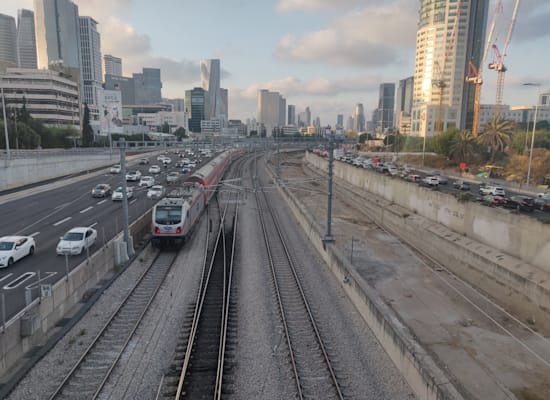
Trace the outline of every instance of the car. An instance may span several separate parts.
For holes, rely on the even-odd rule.
[[[159,199],[163,197],[165,193],[165,190],[163,186],[159,185],[153,185],[147,192],[147,198],[152,199]]]
[[[36,246],[34,239],[30,236],[7,236],[0,238],[0,268],[12,266],[17,261],[28,255],[34,254]]]
[[[501,206],[505,207],[508,206],[508,201],[505,197],[488,194],[482,197],[481,202],[489,206]]]
[[[114,165],[110,168],[110,173],[117,174],[121,172],[121,166],[118,164]]]
[[[509,198],[509,204],[510,208],[515,208],[522,211],[533,212],[535,208],[535,202],[533,198],[528,196],[518,195],[514,195]]]
[[[112,194],[111,199],[114,201],[122,201],[123,199],[123,192],[122,187],[118,187]],[[129,199],[133,197],[133,188],[127,186],[126,188],[127,198]]]
[[[166,157],[162,160],[162,162],[165,166],[166,164],[170,164],[172,160],[170,158]]]
[[[126,174],[126,181],[139,181],[141,178],[141,172],[138,170],[134,170],[136,171],[131,171]]]
[[[422,179],[423,178],[419,175],[415,174],[408,174],[405,178],[405,180],[412,182],[420,182]]]
[[[188,166],[184,166],[183,168],[182,166],[181,172],[184,174],[186,174],[190,172],[191,170]]]
[[[437,175],[433,175],[438,179],[438,184],[441,185],[446,185],[448,182],[448,178],[445,176],[439,174],[435,174]]]
[[[459,190],[464,190],[469,191],[471,188],[470,183],[466,181],[462,180],[458,180],[454,182],[453,183],[453,187]]]
[[[56,249],[57,255],[76,255],[81,254],[85,250],[93,246],[97,238],[97,231],[90,227],[75,227],[65,233],[58,243]]]
[[[149,173],[153,174],[157,174],[161,172],[161,168],[157,165],[151,165],[151,166],[148,171]]]
[[[375,170],[380,173],[388,173],[389,171],[389,169],[387,165],[381,162],[379,162],[376,166]]]
[[[393,176],[397,175],[398,173],[399,172],[397,167],[392,165],[393,166],[388,166],[388,173]]]
[[[157,157],[157,161],[161,161],[165,158],[167,157],[163,154],[162,154]]]
[[[483,195],[488,195],[499,196],[504,197],[506,194],[503,188],[498,186],[486,185],[480,185],[479,192]]]
[[[535,206],[538,208],[542,211],[550,211],[550,193],[538,193],[534,200],[535,204]]]
[[[109,196],[112,194],[112,190],[110,185],[108,184],[97,184],[92,190],[92,197],[99,197],[104,198]]]
[[[175,172],[170,172],[166,177],[166,181],[168,184],[177,183],[177,180],[178,182],[180,176],[179,172],[173,171]]]
[[[145,165],[149,164],[149,159],[145,158],[141,158],[139,161],[140,166],[141,165]]]
[[[154,177],[150,176],[143,176],[140,181],[138,185],[140,187],[147,187],[147,188],[151,187],[155,184],[155,180]]]
[[[196,162],[192,161],[191,161],[187,163],[187,166],[190,168],[196,168]]]
[[[439,185],[439,179],[435,176],[426,176],[426,177],[422,179],[422,182],[427,185],[433,187],[435,187]]]
[[[177,161],[175,164],[175,167],[178,168],[182,168],[184,165],[185,164],[181,161]]]

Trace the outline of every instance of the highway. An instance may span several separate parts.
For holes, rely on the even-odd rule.
[[[5,300],[5,322],[22,310],[26,304],[25,291],[31,289],[33,299],[38,296],[39,284],[52,284],[65,276],[67,269],[65,256],[57,256],[55,249],[60,237],[71,228],[79,226],[92,227],[98,231],[98,239],[90,250],[90,254],[97,250],[122,230],[122,202],[115,202],[108,198],[92,198],[91,191],[96,184],[109,183],[114,191],[121,183],[122,175],[103,172],[51,190],[28,195],[3,203],[0,207],[0,237],[14,235],[33,236],[36,242],[36,250],[34,255],[26,257],[9,267],[0,270],[0,296]],[[128,182],[128,186],[134,186],[134,196],[129,201],[129,220],[130,224],[150,208],[156,202],[146,197],[147,188],[138,188],[138,182]],[[172,162],[166,169],[161,166],[161,173],[155,176],[156,183],[164,185],[167,173],[176,170],[174,164],[179,159],[177,155],[171,153]],[[150,155],[150,164],[130,166],[127,170],[139,169],[143,176],[148,174],[149,165],[162,163]],[[68,257],[69,271],[80,264],[87,256],[85,252],[81,255]]]

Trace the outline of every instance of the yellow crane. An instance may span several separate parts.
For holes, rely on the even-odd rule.
[[[496,24],[497,19],[502,10],[502,0],[499,0],[496,5],[495,12],[494,10],[491,26],[486,41],[483,54],[479,64],[479,69],[475,65],[470,59],[469,64],[469,71],[465,82],[475,84],[474,105],[473,110],[472,135],[476,139],[478,135],[481,88],[483,81],[483,66],[485,62],[492,39]]]
[[[500,114],[500,110],[502,103],[504,84],[505,72],[508,70],[504,64],[504,60],[507,54],[507,50],[510,43],[515,24],[520,3],[520,0],[516,0],[514,9],[508,32],[502,52],[500,52],[496,44],[492,45],[494,56],[494,61],[488,65],[488,68],[497,71],[498,75],[497,80],[495,107],[494,114],[497,118]]]

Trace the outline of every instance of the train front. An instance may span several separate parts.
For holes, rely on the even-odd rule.
[[[182,199],[176,199],[164,198],[154,208],[152,222],[152,237],[153,245],[157,247],[180,246],[184,243],[186,234],[185,225],[188,206],[187,202]]]

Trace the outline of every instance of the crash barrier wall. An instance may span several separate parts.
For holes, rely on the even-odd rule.
[[[357,187],[357,191],[349,191],[364,212],[376,222],[425,255],[439,263],[469,283],[487,293],[508,309],[544,331],[550,331],[550,253],[543,263],[539,258],[550,249],[550,227],[541,223],[530,217],[503,210],[486,207],[472,202],[460,203],[450,195],[425,188],[394,178],[346,165],[338,165],[335,169],[335,175]],[[523,261],[502,246],[494,246],[494,237],[508,236],[506,240],[522,242],[529,248],[537,247],[528,241],[538,244],[538,264]],[[308,155],[314,170],[327,169],[326,160]],[[473,231],[479,232],[483,229],[488,240],[473,237]],[[452,223],[458,219],[463,220],[463,225]],[[462,226],[467,232],[452,228]],[[521,245],[510,245],[512,251]],[[413,204],[408,207],[401,204]]]
[[[50,334],[52,328],[91,290],[96,289],[99,282],[107,276],[115,267],[115,248],[118,242],[122,240],[122,232],[91,255],[65,277],[52,285],[51,296],[35,299],[22,311],[6,323],[4,332],[0,337],[0,377],[5,374],[35,346],[41,346]],[[131,237],[136,238],[136,242],[141,241],[149,231],[151,216],[151,211],[148,211],[133,223],[129,228]],[[64,259],[60,256],[59,263],[65,263]]]
[[[360,313],[387,353],[419,399],[426,400],[444,400],[453,399],[460,400],[464,397],[458,392],[444,372],[416,340],[408,328],[402,324],[393,311],[382,300],[377,293],[355,270],[348,260],[334,244],[327,243],[323,245],[324,228],[319,224],[302,204],[287,189],[277,186],[280,192],[308,238],[334,274],[351,301]]]
[[[461,201],[449,194],[407,182],[397,177],[392,177],[339,162],[335,162],[334,176],[405,208],[416,214],[443,225],[453,231],[481,243],[494,248],[550,273],[550,226],[526,215],[497,208],[492,208],[470,201]],[[326,159],[308,152],[305,159],[317,169],[327,170],[328,164]]]

